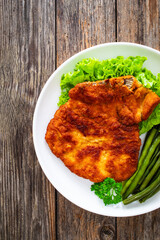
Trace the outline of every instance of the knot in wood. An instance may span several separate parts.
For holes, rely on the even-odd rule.
[[[107,226],[103,226],[100,231],[100,240],[114,240],[115,236],[115,230],[113,226],[111,225],[105,225]]]

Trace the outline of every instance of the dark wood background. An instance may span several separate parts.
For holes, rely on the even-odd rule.
[[[4,240],[8,239],[15,240],[23,239],[30,240],[34,239],[41,240],[122,240],[160,240],[160,209],[141,216],[126,218],[119,218],[105,217],[85,211],[74,205],[57,192],[46,178],[41,169],[35,154],[32,137],[32,122],[35,105],[39,95],[46,81],[56,68],[72,55],[88,47],[107,42],[126,41],[144,44],[160,50],[160,2],[156,0],[0,0],[0,124],[0,205],[0,239]]]

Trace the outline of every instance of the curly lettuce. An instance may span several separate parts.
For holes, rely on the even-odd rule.
[[[75,86],[76,84],[81,83],[87,81],[92,81],[103,80],[108,78],[128,75],[132,75],[136,77],[138,81],[142,83],[144,87],[149,88],[153,91],[160,96],[160,74],[157,75],[157,77],[152,74],[152,72],[145,68],[143,68],[143,64],[148,58],[139,56],[133,57],[131,56],[125,59],[123,56],[119,56],[116,58],[114,58],[100,61],[94,58],[90,58],[84,59],[76,64],[74,71],[62,75],[60,84],[61,90],[61,95],[59,98],[58,106],[60,106],[67,102],[69,98],[68,94],[69,90]],[[146,121],[142,121],[139,125],[140,129],[140,135],[148,131],[155,125],[160,124],[160,103],[154,110],[150,117]]]

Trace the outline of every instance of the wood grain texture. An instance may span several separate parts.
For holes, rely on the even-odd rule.
[[[159,20],[160,6],[158,0],[148,0],[144,1],[142,0],[130,1],[132,0],[127,1],[123,1],[117,0],[117,41],[126,41],[138,43],[142,44],[147,45],[156,49],[160,50],[160,35]],[[159,226],[160,218],[160,210],[156,210],[156,211],[140,216],[128,218],[117,218],[117,240],[125,239],[126,240],[156,240],[160,239],[160,230]]]
[[[58,207],[57,211],[58,215],[57,224],[57,239],[75,240],[80,239],[97,240],[101,239],[102,240],[108,239],[110,240],[114,240],[116,235],[115,228],[115,218],[105,217],[95,214],[93,214],[78,207],[73,204],[59,194],[58,195]]]
[[[125,41],[138,43],[146,45],[154,48],[159,50],[160,48],[160,38],[159,17],[159,0],[134,0],[136,1],[131,0],[125,1],[117,0],[117,41]]]
[[[39,164],[35,155],[32,138],[32,121],[35,104],[42,88],[47,79],[54,70],[55,66],[55,2],[50,0],[18,1],[10,0],[0,1],[0,28],[1,35],[0,40],[0,79],[1,83],[0,92],[0,101],[1,105],[0,114],[0,170],[1,215],[0,228],[0,239],[17,239],[55,239],[55,197],[54,189],[43,174]]]
[[[69,1],[62,0],[58,0],[57,3],[57,20],[56,18],[57,24],[57,62],[58,66],[71,56],[76,53],[82,50],[95,45],[107,42],[114,42],[116,36],[115,27],[116,23],[115,16],[115,0],[93,0],[95,1],[89,0],[67,0]]]
[[[97,44],[115,41],[116,36],[115,27],[116,22],[115,19],[115,1],[93,0],[84,1],[82,0],[67,0],[69,1],[61,0],[57,2],[57,50],[57,64],[58,66],[71,56],[79,51]],[[111,240],[116,239],[115,227],[116,223],[116,219],[114,218],[105,217],[93,214],[82,209],[74,205],[58,193],[57,200],[57,234],[58,240],[97,240],[103,240],[107,239]]]

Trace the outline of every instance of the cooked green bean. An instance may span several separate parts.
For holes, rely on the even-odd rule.
[[[152,157],[152,161],[160,151],[160,147],[158,146],[155,151]]]
[[[141,156],[140,156],[138,164],[138,169],[136,170],[140,169],[140,168],[147,153],[149,148],[150,147],[155,136],[157,132],[157,130],[158,129],[154,128],[147,134],[145,141],[145,144],[142,150]],[[128,182],[127,180],[123,187],[121,193],[123,195],[129,187],[136,176],[137,175],[137,171],[136,171],[131,178],[128,179]]]
[[[122,181],[122,187],[125,185],[126,181]]]
[[[159,175],[160,177],[160,168],[155,175],[151,180],[149,184],[151,184]]]
[[[139,182],[138,185],[140,186],[143,182],[150,172],[151,168],[152,169],[156,162],[160,154],[159,148],[158,151],[159,151],[156,155],[156,157],[154,153],[154,157],[151,161],[151,162],[145,172],[143,176]]]
[[[152,192],[143,198],[138,201],[141,203],[143,203],[144,202],[153,196],[158,192],[160,191],[160,186],[158,187]]]
[[[154,141],[149,150],[145,159],[144,160],[142,167],[138,170],[133,182],[131,183],[129,187],[125,193],[124,195],[123,193],[123,199],[125,199],[134,191],[137,186],[137,185],[145,172],[145,171],[147,168],[149,164],[151,158],[156,148],[160,143],[160,135],[158,135],[158,136]]]
[[[158,159],[154,166],[148,175],[145,179],[140,188],[140,192],[141,191],[145,188],[156,173],[160,167],[160,158],[158,158]]]
[[[158,176],[158,178],[150,185],[142,191],[134,195],[133,195],[130,197],[124,200],[123,201],[124,205],[126,205],[134,201],[141,199],[154,192],[160,185],[160,176]]]

